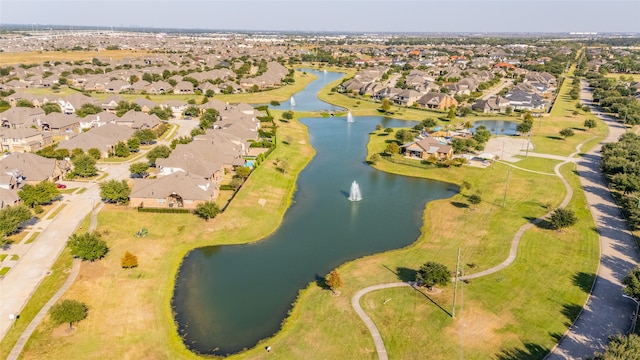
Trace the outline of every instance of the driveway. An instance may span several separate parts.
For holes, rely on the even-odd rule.
[[[602,352],[606,346],[608,337],[614,334],[627,332],[631,327],[636,306],[634,302],[622,296],[622,279],[637,266],[640,259],[637,248],[624,220],[605,183],[600,170],[600,144],[577,161],[577,168],[586,197],[600,237],[600,261],[596,279],[586,305],[570,329],[546,358],[550,360],[563,359],[583,359],[591,356],[596,352]],[[605,121],[609,127],[609,135],[603,142],[616,142],[626,129],[616,119],[600,113],[592,103],[591,93],[583,80],[581,92],[581,101],[590,107],[593,113]]]

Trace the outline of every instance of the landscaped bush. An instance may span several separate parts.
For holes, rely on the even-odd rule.
[[[188,209],[180,208],[148,208],[138,207],[138,212],[162,213],[188,213],[192,212]]]

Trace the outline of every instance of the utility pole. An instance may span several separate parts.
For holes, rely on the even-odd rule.
[[[506,200],[507,196],[508,184],[510,176],[510,168],[508,168],[507,181],[506,179],[505,187],[503,203],[503,208],[506,207]]]
[[[460,248],[459,247],[458,252],[456,266],[455,274],[454,287],[453,308],[452,306],[452,318],[455,318],[455,309],[457,292],[457,288],[459,273],[460,250]]]

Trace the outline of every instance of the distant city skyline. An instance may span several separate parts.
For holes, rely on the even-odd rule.
[[[104,27],[132,27],[162,29],[198,29],[219,30],[341,32],[423,32],[506,33],[631,32],[640,33],[640,0],[593,1],[565,0],[561,1],[541,0],[524,0],[496,1],[474,0],[421,1],[359,0],[299,0],[295,1],[213,0],[128,0],[0,0],[0,24],[93,26]]]

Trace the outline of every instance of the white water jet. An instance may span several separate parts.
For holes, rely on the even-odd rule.
[[[325,73],[323,74],[327,74],[327,70],[325,68],[323,72]]]
[[[354,119],[350,111],[347,114],[347,122],[351,123],[354,122]]]
[[[293,96],[291,96],[290,101],[290,106],[293,107],[295,106],[295,100]]]
[[[362,198],[359,186],[357,182],[355,181],[354,180],[351,186],[349,197],[348,199],[351,201],[358,201],[362,200]]]

